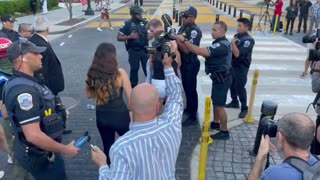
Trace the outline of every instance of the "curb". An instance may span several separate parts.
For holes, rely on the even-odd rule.
[[[49,32],[49,35],[53,35],[62,34],[74,29],[79,26],[88,22],[100,16],[100,13],[99,15],[95,15],[92,17],[87,19],[72,26],[71,27],[64,30]],[[111,10],[110,12],[116,11],[117,10],[125,6],[133,3],[134,2],[130,2],[126,3],[118,7]]]

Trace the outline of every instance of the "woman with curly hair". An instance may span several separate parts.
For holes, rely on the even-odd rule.
[[[110,165],[109,151],[111,146],[115,140],[115,131],[121,136],[126,133],[129,129],[130,118],[129,111],[122,97],[123,91],[125,92],[127,97],[130,97],[131,91],[131,85],[127,73],[122,69],[118,67],[116,56],[116,50],[114,45],[109,43],[101,43],[96,50],[93,61],[87,73],[86,88],[86,96],[95,100],[96,102],[96,115],[97,127],[101,136],[104,148],[104,152],[107,156],[107,163]]]

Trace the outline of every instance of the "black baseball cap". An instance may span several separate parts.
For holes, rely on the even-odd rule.
[[[46,47],[37,46],[31,42],[24,38],[21,38],[21,39],[14,42],[12,44],[7,50],[8,58],[11,61],[15,60],[17,58],[21,55],[24,55],[28,53],[41,53],[45,51],[46,49]]]
[[[1,21],[4,22],[8,21],[13,22],[17,21],[16,20],[15,17],[9,14],[5,15],[4,14],[1,18]]]
[[[185,10],[185,11],[182,12],[182,15],[185,16],[190,16],[197,17],[197,12],[196,8],[192,6],[188,6]]]

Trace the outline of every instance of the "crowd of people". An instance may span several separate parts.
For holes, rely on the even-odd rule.
[[[214,115],[211,125],[211,129],[219,131],[210,137],[216,140],[226,140],[230,138],[227,122],[227,114],[225,108],[241,108],[238,118],[244,118],[248,112],[246,85],[255,42],[248,32],[252,23],[246,18],[238,18],[237,23],[237,32],[230,42],[226,37],[228,27],[224,21],[216,21],[211,28],[212,45],[205,47],[199,47],[203,32],[195,22],[198,12],[195,7],[189,6],[182,13],[182,25],[172,39],[166,41],[159,47],[154,47],[146,51],[146,46],[160,39],[165,30],[160,20],[154,18],[148,22],[142,17],[143,9],[136,5],[130,8],[131,18],[124,22],[117,35],[117,40],[125,43],[130,67],[130,75],[118,65],[117,50],[113,44],[105,42],[98,45],[87,73],[85,83],[85,96],[96,101],[96,123],[103,145],[103,150],[96,146],[92,147],[91,153],[93,161],[99,166],[99,179],[175,179],[175,169],[182,136],[182,127],[194,127],[199,124],[197,114],[198,109],[197,76],[201,63],[198,56],[204,56],[205,71],[212,81],[212,89],[211,93]],[[9,160],[13,157],[14,179],[67,179],[62,155],[71,158],[77,155],[81,150],[75,146],[73,141],[66,145],[62,144],[63,134],[72,133],[66,127],[67,111],[61,102],[59,95],[64,89],[64,78],[60,62],[48,40],[49,24],[46,16],[36,16],[33,24],[20,23],[18,33],[13,30],[15,19],[10,15],[6,15],[1,18],[3,28],[0,32],[0,63],[1,83],[1,111],[4,118],[0,127],[0,148],[9,154]],[[262,174],[262,164],[270,148],[270,137],[263,136],[259,151],[249,179],[276,179],[287,173],[294,179],[302,179],[299,170],[290,164],[292,156],[299,158],[311,165],[317,162],[316,156],[310,155],[309,150],[311,145],[311,153],[319,155],[319,129],[320,120],[319,116],[315,125],[306,114],[290,113],[285,115],[279,120],[277,138],[287,160],[282,164],[271,167]],[[319,82],[319,72],[312,75],[314,92],[319,92]],[[138,75],[140,64],[146,77],[145,83],[139,84]],[[232,101],[226,105],[227,94],[230,88]],[[296,12],[296,2],[292,2],[288,10]],[[182,114],[186,114],[188,118],[182,122]],[[273,5],[280,6],[281,0],[277,0]],[[315,64],[314,69],[320,69],[320,64]],[[184,107],[183,92],[187,99]],[[123,94],[127,96],[128,102],[126,105]],[[120,137],[115,140],[115,131]],[[293,23],[294,19],[287,15]],[[162,48],[170,48],[166,52]]]

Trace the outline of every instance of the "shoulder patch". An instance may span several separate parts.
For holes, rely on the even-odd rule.
[[[211,47],[214,49],[218,47],[220,47],[220,43],[214,43]]]
[[[30,110],[33,106],[32,95],[28,93],[24,93],[20,94],[17,98],[17,102],[18,100],[21,109],[26,111]]]
[[[250,46],[250,41],[248,40],[247,39],[244,43],[244,47],[246,48]]]
[[[192,39],[196,38],[196,37],[198,33],[196,30],[192,30],[191,33],[191,38],[194,38]]]

